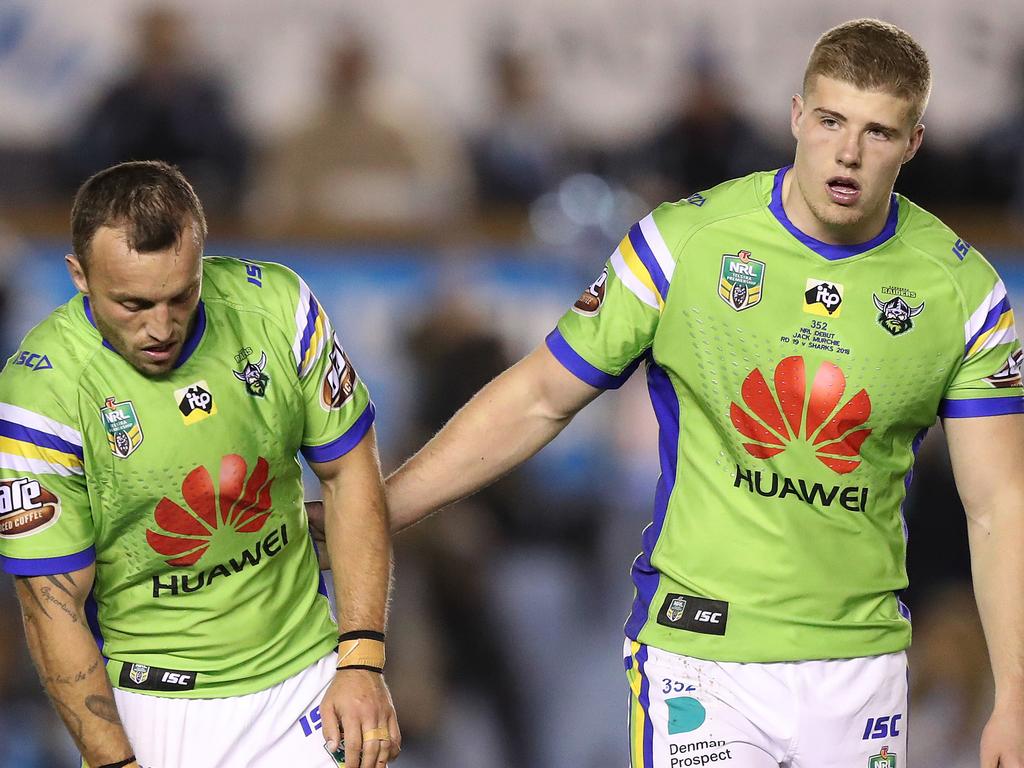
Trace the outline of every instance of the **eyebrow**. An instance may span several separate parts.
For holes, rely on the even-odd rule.
[[[889,135],[897,135],[899,132],[899,128],[875,121],[871,121],[865,125],[867,130],[877,130],[885,133]],[[846,122],[847,118],[841,113],[822,107],[816,107],[813,111],[824,116],[831,117],[842,122]]]
[[[148,297],[139,296],[114,290],[112,290],[109,295],[114,301],[121,302],[135,302],[151,304],[157,303],[152,298]],[[198,281],[194,281],[188,285],[185,289],[171,298],[172,300],[186,295],[195,290],[198,286]]]

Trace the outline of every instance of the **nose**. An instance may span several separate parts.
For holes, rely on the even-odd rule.
[[[158,343],[164,343],[170,340],[173,334],[174,324],[170,309],[166,304],[157,304],[151,308],[147,314],[146,323],[146,331],[149,337]]]
[[[860,138],[856,132],[850,131],[845,134],[842,141],[837,149],[837,155],[836,159],[839,164],[849,168],[855,168],[860,166],[861,150]]]

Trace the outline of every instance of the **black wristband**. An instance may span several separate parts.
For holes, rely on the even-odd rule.
[[[365,639],[384,642],[385,636],[383,632],[368,630],[355,630],[342,633],[338,636],[339,642],[352,640]]]
[[[338,667],[336,671],[359,670],[363,670],[381,674],[383,673],[383,668],[367,665],[349,665],[351,666]]]
[[[105,764],[97,767],[98,768],[123,768],[127,766],[136,761],[135,755],[131,755],[131,756],[121,761],[114,763]]]

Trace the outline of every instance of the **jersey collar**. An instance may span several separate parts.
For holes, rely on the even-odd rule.
[[[769,209],[778,221],[795,237],[803,244],[819,255],[829,260],[837,260],[858,255],[878,246],[894,236],[898,221],[899,206],[895,193],[891,195],[888,218],[882,231],[875,237],[864,243],[849,245],[838,245],[825,243],[801,231],[791,222],[784,209],[782,198],[783,179],[793,165],[778,169],[774,178]]]
[[[203,336],[206,326],[206,315],[204,302],[200,300],[197,307],[197,317],[192,331],[182,347],[182,352],[177,362],[173,365],[173,369],[179,368],[191,357]],[[83,295],[83,302],[85,314],[91,325],[98,330],[93,315],[89,298]],[[112,351],[117,352],[104,337],[103,346]]]

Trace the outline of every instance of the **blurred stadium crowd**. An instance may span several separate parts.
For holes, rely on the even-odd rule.
[[[550,69],[552,45],[565,63],[593,56],[585,18],[538,52],[519,28],[479,21],[488,45],[461,65],[478,68],[475,120],[447,119],[430,94],[411,99],[393,50],[378,44],[370,22],[332,19],[325,42],[308,52],[310,108],[276,132],[254,125],[252,92],[204,41],[203,24],[226,24],[247,8],[224,0],[212,19],[184,0],[163,5],[100,2],[96,14],[116,19],[125,55],[89,93],[78,93],[74,125],[32,136],[14,111],[0,115],[0,338],[5,356],[50,306],[25,306],[30,261],[56,242],[65,249],[70,198],[86,175],[121,160],[158,158],[174,162],[193,182],[211,217],[211,241],[234,255],[260,258],[315,243],[320,266],[342,282],[356,252],[363,260],[412,259],[439,276],[431,300],[413,296],[390,349],[402,356],[403,386],[396,389],[370,375],[394,367],[373,359],[373,344],[355,355],[381,410],[400,413],[382,439],[386,471],[424,442],[472,393],[540,339],[559,313],[512,323],[501,319],[517,292],[503,286],[523,263],[543,271],[548,260],[579,283],[561,298],[567,308],[629,225],[662,200],[678,199],[729,178],[788,162],[787,102],[770,119],[752,105],[763,70],[735,66],[750,30],[771,20],[746,20],[736,42],[701,34],[699,5],[685,2],[702,43],[674,51],[675,66],[624,91],[659,88],[660,113],[623,132],[600,128],[597,107],[568,120],[569,96]],[[389,676],[405,735],[405,767],[500,768],[518,764],[583,768],[625,764],[625,689],[620,668],[621,628],[630,596],[628,566],[639,547],[656,479],[655,429],[641,382],[634,381],[571,428],[562,453],[546,451],[525,470],[396,539],[396,588],[390,633]],[[966,531],[938,429],[921,451],[908,501],[911,589],[905,598],[914,611],[912,766],[975,766],[975,747],[990,704],[991,679],[970,592]],[[994,68],[998,108],[983,120],[962,116],[945,134],[940,118],[896,189],[943,217],[1011,277],[1024,271],[1024,7],[997,3],[989,16],[961,17],[952,3],[916,4],[968,33],[987,34],[998,17],[1003,43]],[[0,768],[58,768],[79,764],[28,663],[10,581],[0,581]],[[0,72],[24,65],[34,28],[77,3],[0,3]],[[936,65],[936,94],[994,49],[981,43],[951,52],[927,45],[935,19],[914,16],[914,2],[889,15],[885,3],[866,3],[857,13],[877,14],[922,35]],[[816,33],[846,16],[813,12],[796,46],[765,67],[798,74]],[[450,0],[453,8],[419,30],[432,41],[432,54],[459,63],[444,36],[451,16],[468,4]],[[466,290],[460,276],[486,254],[499,273],[481,290]],[[371,332],[373,318],[336,320],[346,341]],[[630,29],[618,29],[622,57],[635,53]],[[285,25],[274,33],[301,46],[303,38]],[[50,76],[80,62],[71,50]]]

